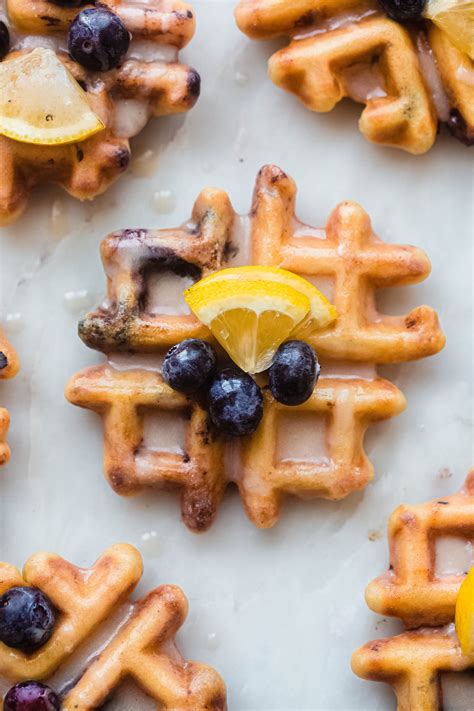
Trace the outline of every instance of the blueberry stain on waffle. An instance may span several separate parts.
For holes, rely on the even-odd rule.
[[[13,222],[25,208],[30,191],[37,185],[49,182],[60,184],[69,194],[81,200],[89,200],[104,192],[128,167],[131,155],[129,140],[143,128],[151,117],[183,113],[192,108],[200,93],[200,78],[197,71],[179,61],[179,51],[192,39],[195,29],[195,15],[191,6],[180,0],[157,0],[144,4],[121,0],[96,4],[58,0],[37,0],[0,0],[0,87],[6,99],[1,103],[0,134],[0,225]],[[57,80],[39,87],[39,77],[51,76],[53,66],[69,93],[65,93]],[[20,77],[16,90],[9,75],[14,66],[20,69],[13,74]],[[45,115],[41,117],[41,131],[30,124],[39,121],[37,108],[39,104]],[[62,130],[56,133],[51,129],[60,122],[60,113],[64,115]],[[79,108],[67,110],[73,100]],[[56,108],[48,110],[48,101]]]
[[[364,450],[364,436],[368,426],[401,413],[406,399],[397,387],[377,374],[376,365],[414,360],[437,353],[445,344],[435,311],[423,305],[402,316],[386,316],[378,311],[375,299],[376,289],[420,282],[428,276],[431,267],[425,254],[415,247],[387,244],[374,235],[368,215],[357,203],[343,202],[333,211],[324,229],[311,228],[295,219],[296,187],[292,179],[276,166],[265,166],[258,174],[250,216],[237,216],[225,191],[205,188],[195,203],[191,219],[177,229],[120,231],[107,236],[100,249],[109,287],[103,304],[79,323],[79,335],[88,346],[106,354],[107,361],[77,373],[67,385],[66,396],[71,402],[100,414],[104,427],[104,463],[107,480],[118,494],[129,496],[148,489],[180,489],[184,524],[196,532],[211,526],[228,483],[237,484],[246,512],[256,526],[266,528],[276,524],[285,495],[336,500],[365,487],[373,476],[373,468]],[[158,303],[150,306],[150,282],[166,284],[170,270],[186,283],[216,279],[235,264],[288,271],[290,278],[328,283],[337,318],[326,327],[299,337],[290,335],[275,356],[269,371],[255,374],[254,388],[234,367],[207,326],[193,314],[176,307],[185,304],[180,292],[173,311],[166,302],[169,286],[158,291]],[[280,452],[288,417],[294,424],[311,422],[316,440],[322,432],[322,448],[315,456],[301,457],[295,451]],[[165,420],[178,415],[185,431],[178,449],[170,445]],[[189,375],[198,371],[200,388],[214,378],[205,398],[190,392]],[[147,418],[154,414],[156,431],[164,433],[161,441],[147,445]],[[210,348],[202,348],[202,340],[213,346],[227,377],[214,373],[215,359]],[[246,339],[244,327],[237,335],[237,350]],[[232,432],[232,421],[238,422],[239,431]]]
[[[358,123],[361,133],[371,142],[400,148],[413,154],[422,154],[429,150],[436,140],[439,124],[445,124],[454,136],[468,147],[474,143],[474,23],[472,5],[462,0],[441,3],[436,0],[256,0],[241,0],[235,11],[238,26],[250,38],[260,40],[288,37],[291,44],[276,52],[269,60],[269,76],[277,86],[296,95],[309,110],[328,113],[346,96],[365,106]]]

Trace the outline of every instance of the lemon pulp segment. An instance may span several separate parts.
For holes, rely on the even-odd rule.
[[[423,14],[437,25],[447,34],[454,45],[459,49],[464,52],[472,59],[474,59],[474,0],[428,0]]]
[[[258,373],[268,368],[279,345],[290,336],[296,325],[303,320],[310,310],[310,302],[308,297],[287,284],[260,279],[237,279],[231,277],[227,279],[204,279],[194,285],[184,293],[185,299],[192,311],[209,329],[238,366],[247,372]]]
[[[103,129],[104,125],[98,116],[91,109],[86,94],[68,70],[51,49],[37,48],[35,50],[11,60],[0,62],[0,133],[17,141],[43,145],[57,145],[80,141]]]

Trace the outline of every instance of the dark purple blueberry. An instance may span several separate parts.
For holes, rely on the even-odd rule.
[[[458,109],[451,109],[447,123],[449,129],[454,137],[465,145],[470,146],[474,145],[474,130],[468,128],[466,121]]]
[[[276,400],[286,405],[299,405],[306,401],[311,395],[320,373],[320,368],[315,351],[312,347],[303,341],[293,340],[282,344],[276,353],[269,371],[269,383],[272,394]]]
[[[60,711],[60,706],[59,697],[51,688],[39,682],[33,681],[25,681],[16,685],[9,690],[5,698],[3,707],[4,711]]]
[[[85,3],[89,0],[49,0],[47,1],[51,3],[61,7],[76,8],[80,7],[82,5],[87,4]]]
[[[417,20],[421,19],[427,0],[378,0],[383,10],[390,18],[399,22],[403,22],[413,20]]]
[[[263,398],[261,390],[251,376],[236,368],[226,368],[216,375],[210,386],[208,395],[209,413],[214,424],[220,431],[233,436],[244,436],[255,432],[263,416]]]
[[[173,389],[188,395],[197,392],[208,383],[216,368],[217,358],[213,347],[205,341],[198,339],[186,339],[170,349],[166,355],[163,364],[163,376],[166,383]]]
[[[53,606],[49,599],[38,589],[30,587],[12,587],[0,597],[0,641],[10,647],[26,651],[32,651],[44,645],[50,638],[56,622],[56,618]]]
[[[8,365],[8,359],[6,355],[2,352],[0,350],[0,370],[1,370],[5,369]]]
[[[7,26],[4,22],[0,20],[0,60],[2,60],[8,53],[10,49],[10,38],[9,31]]]
[[[108,9],[102,8],[89,8],[80,12],[72,22],[69,32],[69,51],[74,60],[89,70],[102,72],[109,71],[119,65],[128,51],[130,40],[130,34],[119,17]]]

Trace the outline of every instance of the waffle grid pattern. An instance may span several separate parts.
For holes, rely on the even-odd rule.
[[[92,199],[106,190],[110,185],[128,166],[130,159],[130,148],[127,136],[121,135],[120,120],[115,128],[117,113],[117,100],[128,101],[131,108],[137,100],[148,117],[181,113],[191,109],[199,96],[200,78],[196,71],[179,61],[177,52],[191,40],[195,30],[195,18],[191,6],[180,0],[155,0],[145,5],[118,0],[101,3],[120,16],[133,38],[132,46],[139,47],[144,42],[156,44],[157,56],[138,55],[131,48],[121,67],[97,75],[74,62],[66,52],[66,33],[74,17],[88,5],[77,8],[66,8],[45,0],[6,0],[11,26],[24,34],[44,36],[46,48],[49,41],[61,42],[61,49],[56,50],[57,55],[87,92],[91,107],[101,118],[107,129],[80,143],[55,146],[40,146],[18,142],[0,135],[0,164],[2,168],[2,179],[0,183],[0,225],[12,222],[25,208],[29,192],[38,184],[48,182],[58,183],[69,193],[81,200]],[[170,61],[157,55],[161,46],[171,46],[176,51],[176,57]],[[14,41],[12,50],[4,61],[28,50],[24,49],[16,50]]]
[[[121,626],[79,677],[61,693],[62,710],[67,711],[92,711],[107,701],[125,678],[132,678],[161,708],[173,711],[226,711],[226,687],[217,672],[205,665],[184,660],[174,645],[174,636],[186,618],[188,606],[183,592],[176,586],[162,585],[135,603]],[[54,632],[50,640],[39,650],[30,654],[11,649],[0,643],[0,674],[14,684],[24,680],[49,680],[108,618],[127,601],[142,576],[142,559],[132,546],[121,544],[109,548],[90,569],[77,568],[55,554],[38,553],[28,560],[22,573],[7,563],[0,564],[0,594],[15,586],[27,585],[39,588],[49,597],[59,614]]]
[[[291,40],[288,46],[276,52],[269,60],[269,76],[276,85],[294,94],[313,112],[329,112],[342,99],[352,95],[357,102],[365,104],[359,123],[360,131],[372,142],[398,147],[414,154],[424,153],[431,148],[436,138],[438,119],[428,71],[424,75],[423,60],[418,56],[425,46],[425,61],[431,51],[434,64],[430,72],[437,72],[450,108],[442,120],[447,121],[454,116],[464,129],[463,142],[474,143],[474,87],[462,79],[462,71],[473,72],[473,61],[453,45],[445,33],[427,20],[424,29],[411,30],[381,14],[376,3],[356,0],[242,0],[235,11],[238,27],[252,39],[268,39],[287,35]],[[359,81],[360,91],[346,74],[358,69],[358,77],[371,65],[376,67],[381,78],[363,90],[363,79]]]
[[[66,395],[71,402],[102,414],[105,431],[105,469],[107,478],[118,494],[133,494],[146,487],[182,489],[182,517],[191,530],[203,530],[210,527],[228,482],[236,481],[249,518],[259,527],[270,527],[278,518],[284,494],[339,499],[365,486],[373,475],[373,468],[363,449],[365,429],[372,423],[399,414],[405,406],[404,396],[394,385],[379,377],[323,375],[309,401],[293,409],[277,404],[265,389],[265,418],[255,434],[237,444],[216,436],[200,403],[191,403],[165,386],[159,373],[139,368],[118,371],[108,363],[79,372],[67,386]],[[280,266],[306,276],[333,276],[335,285],[333,300],[340,316],[335,326],[315,336],[313,344],[325,363],[350,360],[356,368],[362,363],[403,361],[437,352],[445,342],[434,311],[422,306],[404,317],[387,317],[375,311],[375,288],[421,281],[430,273],[427,257],[417,248],[385,245],[373,235],[367,214],[355,203],[342,203],[333,213],[320,238],[294,218],[295,184],[281,169],[266,165],[257,178],[250,223],[251,263]],[[103,241],[102,256],[109,285],[105,304],[80,324],[80,335],[87,345],[109,354],[118,351],[162,352],[185,337],[211,338],[211,334],[192,316],[151,315],[145,312],[147,276],[151,269],[164,268],[197,278],[225,265],[226,256],[235,248],[232,226],[237,219],[225,192],[204,190],[196,202],[191,222],[178,230],[128,231],[111,235]],[[313,413],[325,420],[327,453],[318,461],[277,460],[279,421],[284,414]],[[186,410],[190,415],[183,455],[143,450],[144,414],[149,410]]]
[[[394,637],[369,642],[353,654],[353,670],[362,678],[391,684],[397,696],[399,711],[441,711],[443,703],[440,675],[444,672],[461,672],[473,667],[473,661],[462,654],[454,628],[455,601],[465,573],[436,576],[436,540],[444,536],[455,536],[471,543],[474,535],[474,468],[468,475],[463,489],[454,495],[416,506],[399,506],[391,516],[388,529],[390,552],[390,568],[387,573],[377,578],[366,589],[366,602],[375,613],[399,617],[408,628],[414,628]]]

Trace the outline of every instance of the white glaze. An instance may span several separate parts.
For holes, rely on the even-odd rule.
[[[418,34],[416,46],[421,69],[428,88],[431,94],[436,111],[441,121],[447,121],[449,117],[450,107],[449,102],[437,67],[436,60],[424,34]]]
[[[299,413],[295,415],[290,413],[279,416],[278,434],[277,461],[309,462],[328,463],[325,418],[312,413]]]
[[[190,310],[183,296],[183,292],[191,286],[196,281],[189,277],[179,276],[171,272],[165,271],[150,274],[147,280],[147,285],[146,312],[151,315],[182,315],[189,314]]]
[[[436,539],[435,550],[435,576],[442,577],[453,575],[462,575],[468,571],[474,563],[473,541],[457,536],[444,536]]]
[[[177,454],[183,454],[185,449],[185,440],[187,425],[188,423],[182,413],[176,412],[170,412],[162,410],[156,411],[151,410],[145,414],[144,418],[143,449],[155,452],[163,452]]]
[[[366,62],[361,62],[346,68],[342,73],[342,78],[347,94],[355,101],[361,103],[388,96],[384,84],[384,78],[378,63],[369,64]]]

